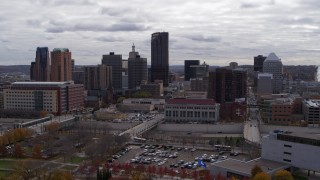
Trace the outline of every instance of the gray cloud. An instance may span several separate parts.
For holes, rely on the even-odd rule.
[[[221,40],[221,38],[219,37],[212,36],[196,35],[190,35],[186,37],[186,38],[196,41],[211,42],[220,42]]]
[[[244,9],[251,8],[256,8],[260,6],[261,5],[250,3],[241,3],[240,8]]]
[[[104,42],[114,42],[120,41],[124,40],[121,38],[109,36],[108,37],[102,36],[104,37],[97,37],[96,40]]]
[[[150,27],[143,25],[136,24],[132,23],[122,23],[118,24],[107,25],[97,24],[76,24],[72,26],[67,26],[65,25],[47,28],[46,31],[52,33],[61,33],[67,31],[82,31],[101,32],[107,32],[126,31],[145,31],[149,29]]]

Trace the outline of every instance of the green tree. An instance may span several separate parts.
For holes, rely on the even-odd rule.
[[[289,171],[284,170],[280,170],[276,172],[273,179],[276,180],[294,180],[293,176],[292,175]]]
[[[117,103],[122,103],[123,100],[127,98],[124,97],[120,97],[117,99]]]
[[[252,168],[251,173],[251,178],[253,178],[259,173],[263,172],[260,166],[256,165]]]

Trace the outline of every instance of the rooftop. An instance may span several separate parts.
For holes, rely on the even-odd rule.
[[[265,61],[281,61],[281,59],[273,52],[269,54]]]
[[[187,99],[181,98],[177,98],[175,99],[169,99],[165,102],[168,104],[188,104],[205,105],[214,105],[215,103],[214,99]]]
[[[229,159],[215,163],[213,166],[220,167],[236,172],[250,176],[252,168],[256,165],[260,166],[263,171],[269,173],[270,173],[275,170],[282,169],[287,167],[290,166],[286,164],[268,160],[260,158],[258,158],[247,162],[233,159]]]

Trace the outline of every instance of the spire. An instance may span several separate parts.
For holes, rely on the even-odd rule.
[[[135,46],[133,42],[132,48],[132,52],[135,52]]]

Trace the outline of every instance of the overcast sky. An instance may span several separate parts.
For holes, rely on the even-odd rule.
[[[165,31],[169,32],[169,61],[171,65],[183,64],[185,59],[199,59],[210,65],[226,65],[233,60],[240,64],[253,64],[253,56],[260,54],[267,55],[271,52],[275,52],[282,60],[284,65],[311,64],[320,65],[320,0],[314,0],[228,0],[98,0],[1,0],[0,7],[0,65],[21,64],[29,64],[34,61],[36,47],[48,46],[50,50],[57,47],[65,47],[70,49],[77,65],[100,64],[102,55],[112,51],[118,54],[122,54],[124,59],[128,57],[132,43],[135,43],[137,51],[150,62],[150,40],[152,32]]]

